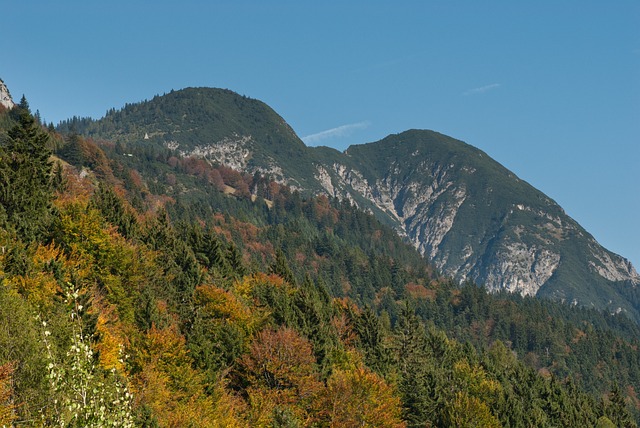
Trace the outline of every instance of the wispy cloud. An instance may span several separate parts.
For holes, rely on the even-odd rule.
[[[487,85],[471,89],[462,94],[466,96],[471,95],[475,95],[484,93],[498,88],[502,85],[498,83],[495,83]]]
[[[363,121],[355,123],[348,124],[333,128],[303,137],[302,136],[302,140],[308,145],[313,145],[317,144],[321,141],[338,137],[344,137],[350,135],[357,130],[366,128],[371,125],[369,121]]]

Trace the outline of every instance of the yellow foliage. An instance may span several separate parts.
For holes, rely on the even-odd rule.
[[[138,347],[137,364],[141,369],[134,377],[133,382],[135,393],[140,405],[147,405],[161,427],[237,427],[242,426],[239,415],[242,408],[242,402],[225,391],[221,380],[216,386],[213,395],[206,394],[204,376],[192,367],[192,362],[187,351],[184,338],[174,325],[164,329],[152,328]]]
[[[106,223],[97,209],[91,208],[86,201],[74,201],[62,205],[60,211],[60,224],[61,234],[65,240],[65,245],[89,261],[93,266],[93,273],[114,272],[121,272],[129,268],[134,258],[134,249],[124,238],[117,233],[116,227]]]
[[[249,426],[258,428],[274,426],[274,412],[277,408],[282,409],[287,409],[291,414],[296,416],[299,420],[304,419],[303,410],[293,404],[286,404],[291,402],[289,391],[284,391],[271,389],[252,387],[247,388],[248,402],[249,407],[247,411],[246,419]]]
[[[252,275],[246,276],[234,284],[233,289],[235,294],[245,299],[250,300],[252,297],[253,290],[256,286],[265,284],[274,287],[286,290],[288,294],[293,294],[297,290],[283,280],[280,276],[273,274],[266,274],[261,272]]]
[[[445,413],[445,421],[448,426],[453,426],[463,428],[500,428],[501,425],[497,417],[492,414],[487,404],[478,398],[471,396],[463,391],[458,391],[453,400],[447,403],[447,407]]]
[[[497,394],[502,391],[500,383],[493,379],[488,378],[487,374],[479,365],[470,366],[467,360],[462,360],[455,363],[453,367],[454,376],[460,389],[466,392],[470,395],[485,400],[491,400],[495,399]]]
[[[115,307],[105,302],[97,296],[93,298],[92,307],[92,312],[97,313],[96,330],[97,342],[93,348],[98,352],[100,365],[106,369],[110,369],[114,368],[123,374],[124,370],[122,359],[122,348],[128,344],[127,336],[122,330],[123,326],[120,324]]]
[[[41,309],[50,307],[52,303],[52,298],[56,293],[60,292],[60,288],[54,276],[50,270],[46,268],[47,264],[64,258],[61,251],[52,244],[45,246],[40,245],[35,248],[35,253],[30,257],[33,264],[33,269],[24,276],[11,276],[7,278],[5,283],[12,286],[34,306]]]
[[[213,318],[227,321],[236,324],[244,330],[247,335],[251,335],[262,323],[265,317],[260,311],[252,310],[232,293],[212,285],[201,285],[196,288],[194,298],[196,305],[200,306],[205,314]]]
[[[336,370],[328,380],[326,394],[323,406],[324,418],[330,427],[403,427],[407,425],[401,420],[401,406],[400,399],[394,395],[393,389],[378,375],[362,367],[354,370]]]
[[[355,370],[364,365],[363,357],[359,351],[354,348],[349,348],[343,349],[337,348],[339,349],[332,349],[331,359],[333,363],[333,368],[336,370]]]
[[[41,309],[51,306],[53,301],[52,298],[60,289],[58,283],[50,273],[38,272],[31,275],[23,276],[17,276],[9,278],[6,283],[14,286],[19,292],[23,296],[32,304],[36,307]]]

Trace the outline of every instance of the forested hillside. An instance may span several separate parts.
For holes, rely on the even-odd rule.
[[[306,197],[259,174],[250,175],[150,146],[126,149],[108,141],[97,143],[73,133],[61,135],[39,125],[25,101],[11,111],[0,110],[0,353],[0,425],[41,426],[459,426],[508,427],[581,426],[637,426],[640,329],[629,318],[506,294],[492,295],[472,284],[460,287],[441,275],[389,227],[347,203],[325,197]]]
[[[321,194],[346,200],[375,215],[378,220],[393,227],[436,267],[460,283],[472,281],[492,291],[506,291],[615,312],[622,312],[640,322],[640,277],[628,260],[605,249],[554,201],[477,148],[451,137],[429,130],[411,130],[388,136],[377,142],[354,145],[342,152],[326,147],[306,147],[281,116],[263,102],[227,90],[212,88],[185,88],[109,111],[100,119],[74,117],[59,124],[57,129],[65,134],[74,133],[115,146],[109,157],[124,160],[129,167],[139,171],[153,193],[165,194],[165,184],[170,184],[174,193],[201,191],[195,181],[174,180],[181,171],[222,183],[219,176],[226,170],[218,168],[219,174],[205,165],[226,166],[253,176],[263,176],[297,190],[306,196]],[[256,195],[257,191],[237,182],[240,191]]]

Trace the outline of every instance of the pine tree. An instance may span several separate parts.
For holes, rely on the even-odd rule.
[[[284,254],[282,250],[278,248],[275,253],[275,259],[274,263],[270,267],[269,272],[280,276],[287,282],[292,285],[296,285],[295,277]]]
[[[19,116],[16,125],[9,130],[6,141],[0,147],[0,220],[6,228],[15,230],[20,237],[28,241],[36,239],[44,235],[51,218],[52,210],[53,188],[51,177],[52,164],[49,159],[51,153],[48,147],[49,136],[36,123],[29,110],[25,99],[15,110],[19,110]]]
[[[400,378],[398,387],[402,401],[403,415],[409,427],[428,426],[435,418],[435,414],[438,403],[436,401],[436,388],[433,363],[428,356],[425,330],[409,303],[405,303],[401,310],[395,330],[395,345]]]
[[[622,392],[617,384],[615,384],[608,396],[609,402],[606,406],[605,413],[614,424],[616,426],[626,428],[637,428],[637,424],[633,420],[629,412],[623,396]]]

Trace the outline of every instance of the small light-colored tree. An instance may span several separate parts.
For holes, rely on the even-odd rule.
[[[65,302],[69,305],[72,330],[70,347],[62,356],[56,356],[46,321],[41,320],[43,328],[43,340],[47,351],[48,367],[48,377],[51,396],[50,405],[41,410],[42,423],[47,426],[74,427],[134,427],[134,418],[132,412],[132,396],[120,375],[113,369],[107,372],[96,365],[96,359],[88,337],[82,332],[82,321],[80,316],[84,308],[79,302],[79,290],[71,284],[67,282]]]

